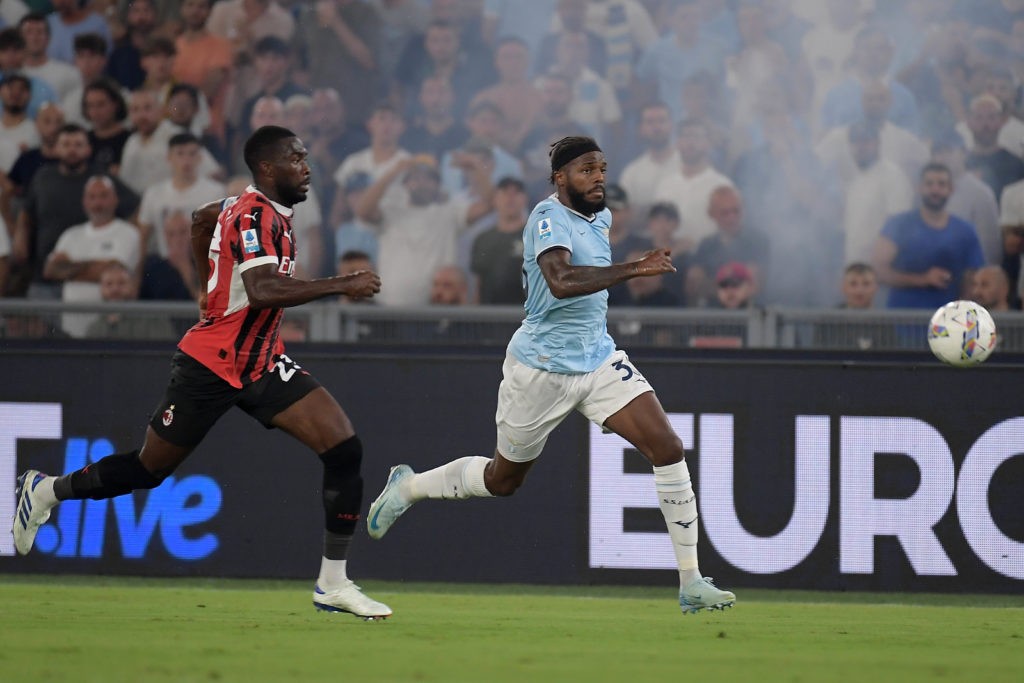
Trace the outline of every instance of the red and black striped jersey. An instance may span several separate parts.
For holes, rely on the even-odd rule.
[[[281,276],[292,276],[295,268],[295,248],[291,225],[293,210],[272,201],[250,185],[241,196],[225,200],[209,248],[209,273],[206,317],[190,329],[179,343],[179,348],[238,389],[257,380],[272,367],[272,358],[285,350],[278,336],[283,308],[251,309],[241,275],[248,269],[273,264]]]

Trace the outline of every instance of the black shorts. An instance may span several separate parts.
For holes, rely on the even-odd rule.
[[[271,422],[274,417],[320,386],[313,377],[285,355],[275,356],[276,367],[262,376],[259,380],[240,389],[234,387],[193,358],[179,350],[173,355],[170,378],[164,397],[151,417],[150,425],[159,436],[173,444],[185,447],[195,447],[223,414],[236,405],[269,429],[273,428]]]

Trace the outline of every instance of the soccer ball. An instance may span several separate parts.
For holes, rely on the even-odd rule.
[[[935,312],[930,321],[927,335],[930,348],[934,355],[943,362],[958,367],[967,367],[979,364],[989,357],[996,346],[997,340],[995,324],[989,312],[982,306],[972,301],[958,300],[949,303],[941,307]]]

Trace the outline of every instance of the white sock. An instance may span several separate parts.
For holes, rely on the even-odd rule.
[[[323,557],[317,583],[321,590],[328,592],[339,587],[348,581],[346,570],[347,560],[333,560]]]
[[[492,497],[484,482],[484,470],[491,459],[480,456],[466,456],[431,470],[413,475],[402,483],[402,492],[410,501],[415,502],[426,498],[433,499],[467,499],[473,497]]]
[[[660,509],[664,515],[679,567],[680,585],[684,587],[701,575],[698,568],[697,549],[698,534],[696,498],[691,485],[690,476],[685,461],[677,463],[653,468]]]
[[[56,477],[52,476],[47,476],[41,480],[34,490],[34,494],[39,497],[39,501],[49,507],[55,506],[59,501],[54,493],[53,487]]]

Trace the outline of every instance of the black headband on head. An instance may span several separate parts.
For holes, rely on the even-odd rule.
[[[552,172],[556,172],[574,159],[584,154],[591,152],[603,152],[596,142],[591,138],[579,138],[579,139],[560,146],[553,150],[551,157],[551,168]]]

